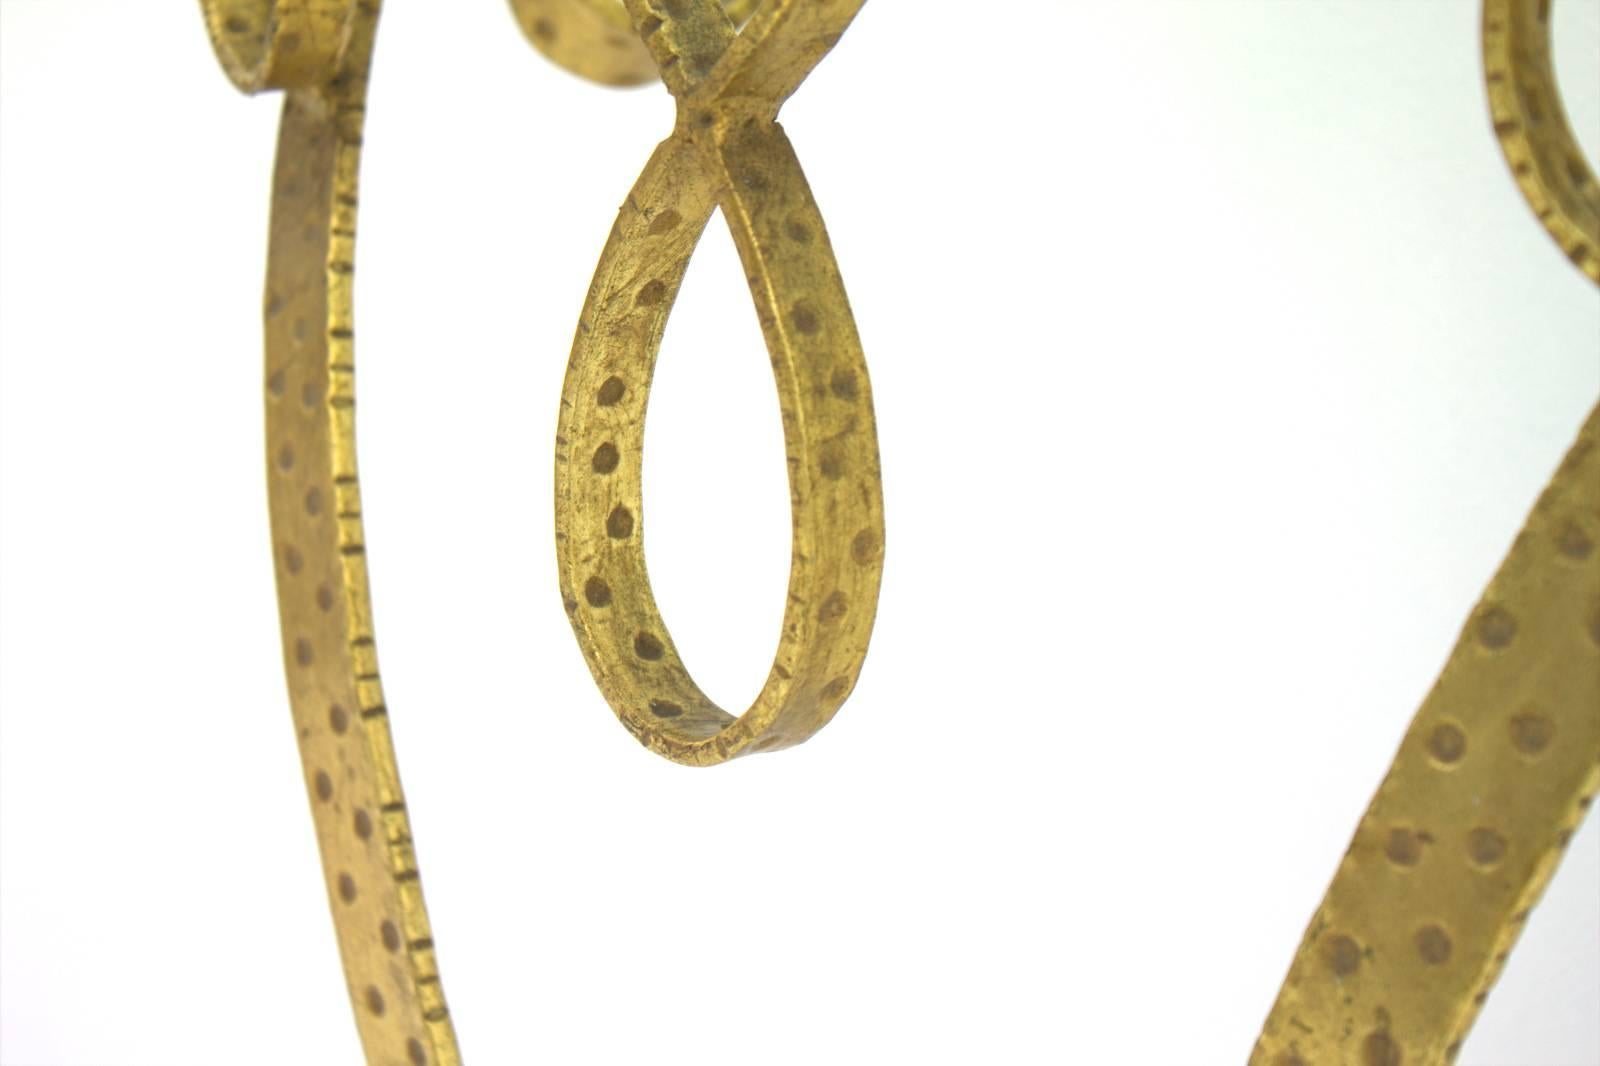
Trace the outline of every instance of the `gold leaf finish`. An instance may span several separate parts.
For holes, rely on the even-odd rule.
[[[629,8],[680,109],[676,130],[656,150],[625,203],[601,259],[579,325],[563,391],[557,443],[556,508],[560,581],[567,610],[595,679],[621,721],[643,744],[673,760],[696,766],[801,743],[829,721],[853,688],[865,654],[876,609],[883,552],[882,497],[869,379],[859,339],[822,220],[788,140],[773,120],[781,104],[840,37],[864,0],[767,0],[739,34],[719,6],[706,0],[630,0]],[[788,455],[793,527],[788,597],[776,660],[754,705],[738,719],[712,703],[694,683],[676,650],[651,593],[644,557],[641,464],[646,402],[661,336],[689,259],[714,209],[720,206],[732,232],[771,357]]]
[[[628,542],[635,554],[615,553],[610,619],[645,618],[625,639],[630,657],[669,680],[648,679],[651,721],[669,720],[668,700],[685,709],[659,742],[695,762],[727,757],[754,740],[798,742],[825,722],[850,690],[870,629],[878,582],[881,531],[875,443],[865,367],[823,228],[788,144],[771,121],[731,121],[750,101],[700,100],[696,133],[675,139],[642,181],[634,201],[647,205],[643,223],[626,212],[585,320],[634,343],[600,351],[588,365],[600,419],[566,419],[580,440],[598,433],[606,439],[583,456],[585,471],[633,493],[631,511],[608,505],[601,524],[606,541]],[[355,450],[353,281],[360,156],[368,77],[380,8],[377,0],[201,0],[205,21],[224,72],[242,90],[286,89],[274,179],[265,306],[265,381],[269,500],[286,674],[305,777],[352,1005],[368,1062],[399,1066],[458,1066],[461,1058],[441,984],[376,656]],[[793,473],[797,516],[794,595],[814,597],[790,614],[780,664],[751,735],[733,728],[696,736],[711,713],[686,679],[654,610],[638,549],[638,452],[648,371],[675,288],[702,228],[719,198],[733,221],[767,324],[791,448],[808,470]],[[660,57],[673,84],[706,83],[703,50],[678,69],[665,41],[726,44],[754,0],[703,6],[651,36],[655,58],[613,0],[514,0],[518,20],[535,44],[558,63],[595,80],[622,85],[654,77]],[[792,89],[860,7],[858,3],[770,4],[748,39],[768,49],[762,68]],[[601,594],[586,580],[586,603],[593,609]],[[633,392],[610,383],[623,372]]]
[[[458,1066],[460,1057],[442,989],[376,657],[355,451],[353,284],[359,165],[367,83],[379,7],[376,0],[330,3],[205,0],[204,13],[224,69],[241,89],[286,88],[274,177],[265,307],[265,383],[269,501],[283,644],[290,700],[341,954],[357,1025],[368,1061],[399,1066]]]
[[[563,389],[555,475],[561,591],[577,637],[601,690],[626,727],[651,750],[694,766],[803,742],[831,719],[857,682],[875,616],[885,538],[871,383],[822,218],[776,116],[783,102],[837,42],[865,0],[736,0],[627,0],[512,0],[519,25],[544,54],[576,73],[610,84],[640,84],[659,74],[678,101],[678,125],[651,157],[614,226],[584,306]],[[1532,513],[1413,723],[1310,926],[1251,1059],[1253,1066],[1414,1066],[1453,1058],[1600,783],[1600,407],[1595,410]],[[353,274],[361,135],[379,0],[201,0],[207,26],[226,75],[243,91],[286,90],[274,185],[265,310],[267,473],[283,645],[293,716],[352,1005],[369,1063],[458,1066],[461,1058],[443,995],[376,657],[355,456]],[[640,474],[646,401],[662,333],[698,237],[719,207],[734,235],[774,372],[789,463],[793,534],[789,593],[775,661],[757,701],[739,718],[715,706],[690,679],[656,606],[645,566]],[[1548,2],[1485,0],[1485,71],[1495,129],[1523,194],[1572,262],[1600,282],[1600,191],[1569,134],[1550,69]]]
[[[1436,684],[1416,715],[1387,776],[1376,794],[1304,939],[1250,1061],[1253,1066],[1427,1066],[1454,1061],[1525,923],[1600,786],[1600,407],[1595,407],[1476,608]],[[1484,9],[1485,72],[1494,126],[1517,182],[1539,218],[1581,271],[1600,282],[1600,193],[1567,127],[1549,63],[1549,0],[1487,0]]]

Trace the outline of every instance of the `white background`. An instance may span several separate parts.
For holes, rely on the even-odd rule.
[[[636,746],[594,690],[558,601],[551,530],[553,424],[570,333],[614,210],[673,115],[663,91],[608,92],[553,69],[525,45],[502,2],[391,2],[383,19],[368,133],[358,280],[361,467],[383,665],[450,1002],[471,1063],[1238,1063],[1244,1060],[1347,839],[1480,591],[1600,390],[1600,300],[1530,217],[1487,129],[1474,2],[873,2],[784,113],[831,230],[875,377],[890,538],[877,635],[857,692],[835,723],[805,748],[702,772],[675,767]],[[283,687],[262,475],[259,309],[277,99],[238,97],[216,69],[193,2],[0,0],[0,1053],[8,1066],[357,1062]],[[788,553],[782,440],[760,335],[724,227],[713,224],[670,324],[648,433],[651,572],[680,647],[710,694],[741,708],[764,678],[778,631]],[[1588,820],[1462,1055],[1469,1066],[1600,1062],[1600,829]],[[1556,18],[1567,104],[1593,158],[1600,116],[1600,2],[1559,0]]]

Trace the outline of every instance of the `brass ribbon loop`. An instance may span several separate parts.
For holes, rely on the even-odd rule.
[[[1250,1061],[1253,1066],[1421,1066],[1453,1061],[1600,785],[1600,412],[1594,408],[1464,629],[1438,681],[1418,712],[1308,929]],[[1485,69],[1494,127],[1519,185],[1539,218],[1579,269],[1600,282],[1600,195],[1566,125],[1549,64],[1548,0],[1486,0],[1484,8]]]
[[[791,146],[771,116],[845,30],[865,0],[767,0],[738,35],[722,9],[707,0],[629,0],[629,11],[680,107],[676,131],[657,149],[630,194],[601,258],[578,328],[564,386],[557,444],[556,505],[560,582],[575,633],[597,682],[622,723],[646,746],[675,761],[699,766],[802,742],[828,722],[855,685],[870,636],[881,577],[883,537],[880,473],[867,367],[825,227]],[[714,208],[721,206],[746,272],[776,379],[789,462],[793,531],[789,592],[776,660],[754,705],[737,719],[714,704],[695,684],[673,645],[650,589],[642,541],[641,461],[646,403],[660,339],[690,256]]]

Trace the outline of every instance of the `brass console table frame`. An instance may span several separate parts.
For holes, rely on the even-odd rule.
[[[565,603],[596,679],[625,726],[656,752],[695,765],[800,742],[827,722],[853,686],[871,629],[884,545],[876,444],[865,363],[821,219],[775,113],[837,39],[865,0],[737,0],[627,0],[628,13],[610,0],[512,0],[520,25],[539,50],[573,71],[611,85],[662,78],[679,101],[678,126],[652,157],[613,229],[582,316],[563,394],[557,470],[558,555]],[[1408,1066],[1452,1060],[1600,782],[1600,418],[1597,407],[1521,533],[1412,726],[1311,925],[1251,1059],[1252,1066]],[[457,1066],[462,1061],[442,990],[376,659],[355,456],[352,280],[363,112],[380,0],[201,0],[222,67],[243,91],[286,90],[276,165],[265,304],[268,483],[286,675],[332,910],[361,1040],[370,1063]],[[790,596],[779,654],[757,704],[738,720],[712,705],[688,678],[652,601],[640,539],[639,459],[645,398],[664,323],[695,243],[716,206],[723,209],[746,269],[779,386],[796,526]],[[1600,283],[1600,191],[1569,133],[1549,64],[1548,0],[1485,0],[1484,52],[1493,123],[1523,195],[1574,265]]]

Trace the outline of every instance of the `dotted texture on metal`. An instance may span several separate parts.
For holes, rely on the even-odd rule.
[[[1600,411],[1594,409],[1468,622],[1440,678],[1420,709],[1305,936],[1250,1061],[1253,1066],[1416,1066],[1454,1061],[1528,917],[1600,786],[1600,464]],[[1525,199],[1574,265],[1600,282],[1600,191],[1567,126],[1550,63],[1549,0],[1486,0],[1483,11],[1484,70],[1494,131]]]
[[[557,440],[556,513],[559,572],[564,601],[592,674],[618,717],[641,743],[675,761],[698,766],[801,743],[830,720],[856,684],[871,632],[880,584],[884,535],[877,445],[867,366],[823,221],[789,142],[774,118],[782,102],[837,41],[864,0],[767,0],[737,34],[729,17],[710,0],[630,0],[629,8],[680,108],[676,130],[656,150],[625,203],[605,249],[582,314],[563,390]],[[695,684],[674,645],[653,598],[645,564],[641,472],[646,402],[661,336],[690,257],[715,208],[720,206],[741,257],[775,374],[788,459],[793,525],[788,597],[776,658],[755,704],[737,718],[715,705]]]

